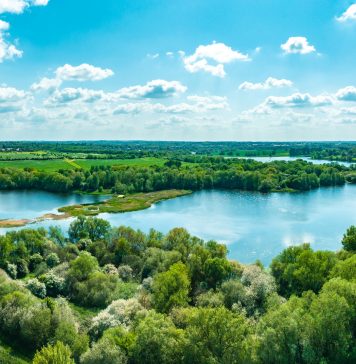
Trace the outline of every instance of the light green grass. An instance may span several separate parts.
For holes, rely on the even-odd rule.
[[[64,159],[50,160],[32,160],[10,161],[0,161],[0,168],[33,168],[42,171],[54,172],[60,169],[74,169],[79,167],[87,170],[91,168],[91,166],[98,166],[102,165],[107,166],[113,166],[117,165],[120,166],[124,165],[131,166],[142,166],[142,167],[155,165],[162,166],[167,160],[160,158],[147,157],[149,158],[123,159],[104,159],[92,160],[82,159],[70,160],[71,163]]]

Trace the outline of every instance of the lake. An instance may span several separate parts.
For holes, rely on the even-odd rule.
[[[309,157],[295,157],[284,156],[280,157],[232,157],[230,158],[249,159],[253,159],[253,160],[265,163],[269,162],[278,161],[287,161],[287,162],[291,161],[295,161],[299,159],[301,159],[305,161],[310,162],[314,164],[324,164],[335,163],[348,167],[355,164],[355,163],[346,162],[338,161],[330,161],[326,160],[312,159]],[[226,157],[229,158],[231,157]]]
[[[107,196],[72,194],[59,194],[41,191],[0,191],[0,220],[5,219],[31,219],[42,216],[47,213],[58,213],[57,209],[64,206],[68,205],[99,202],[108,198]]]
[[[228,245],[230,258],[249,263],[259,259],[266,265],[270,263],[272,258],[286,247],[308,241],[314,249],[340,250],[342,237],[348,226],[356,223],[356,185],[347,185],[342,187],[324,188],[302,193],[279,193],[263,194],[256,192],[226,191],[216,190],[196,192],[190,195],[158,203],[149,209],[121,214],[101,214],[100,217],[109,220],[113,226],[126,225],[147,232],[151,227],[164,233],[175,227],[185,227],[191,233],[204,239],[214,239]],[[31,218],[35,217],[50,211],[54,212],[55,208],[71,203],[90,202],[99,196],[70,196],[54,195],[41,192],[12,192],[10,193],[0,193],[0,217],[5,218]],[[33,227],[59,225],[66,231],[71,221],[71,219],[58,221],[45,221],[27,226]],[[9,229],[0,229],[2,234]]]

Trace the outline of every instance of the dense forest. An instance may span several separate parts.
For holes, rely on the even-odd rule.
[[[167,189],[181,189],[196,190],[216,188],[235,189],[266,192],[273,191],[304,191],[313,189],[323,186],[333,186],[342,185],[346,182],[355,183],[356,179],[355,169],[335,164],[329,165],[316,165],[300,160],[292,162],[285,162],[279,161],[268,163],[263,163],[245,159],[228,159],[221,157],[190,156],[179,160],[169,160],[162,166],[150,166],[146,167],[134,166],[93,166],[90,170],[76,169],[63,169],[56,172],[41,171],[31,168],[18,169],[14,168],[0,168],[0,190],[14,190],[33,189],[57,192],[82,191],[92,192],[105,190],[120,194],[156,191]]]
[[[315,251],[307,244],[289,247],[274,259],[267,270],[260,262],[249,265],[227,260],[227,247],[214,241],[205,242],[191,235],[182,228],[173,229],[166,235],[153,230],[146,234],[127,227],[112,228],[104,219],[81,217],[72,222],[66,237],[59,228],[12,231],[0,237],[0,361],[7,364],[78,363],[86,364],[131,363],[149,364],[192,363],[200,364],[267,363],[354,363],[356,359],[356,226],[350,227],[344,235],[340,252]]]

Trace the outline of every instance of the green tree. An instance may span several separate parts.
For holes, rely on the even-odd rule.
[[[350,226],[352,227],[348,228],[346,234],[344,234],[342,242],[343,246],[346,251],[355,252],[356,252],[356,226]]]
[[[56,344],[47,346],[42,348],[41,350],[37,352],[33,360],[33,364],[74,364],[74,360],[72,358],[70,348],[62,343],[59,340]]]
[[[186,318],[183,326],[185,330],[188,342],[185,351],[185,362],[193,364],[217,363],[226,364],[236,364],[246,362],[250,355],[247,346],[247,340],[250,334],[249,325],[246,319],[242,316],[231,312],[222,306],[218,308],[203,308],[185,309]]]
[[[190,282],[188,275],[187,267],[182,263],[176,263],[170,267],[170,269],[166,272],[160,273],[155,276],[152,287],[153,303],[154,307],[160,312],[169,312],[172,307],[177,306],[183,306],[187,305],[189,300]]]
[[[183,330],[177,329],[170,318],[162,314],[159,314],[152,311],[144,319],[140,321],[135,331],[136,337],[136,343],[132,353],[136,363],[145,364],[159,364],[183,363],[184,351],[186,344]]]

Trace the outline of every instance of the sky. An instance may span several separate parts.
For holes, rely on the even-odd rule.
[[[259,141],[356,140],[356,0],[179,0],[0,0],[0,140],[198,140]]]

